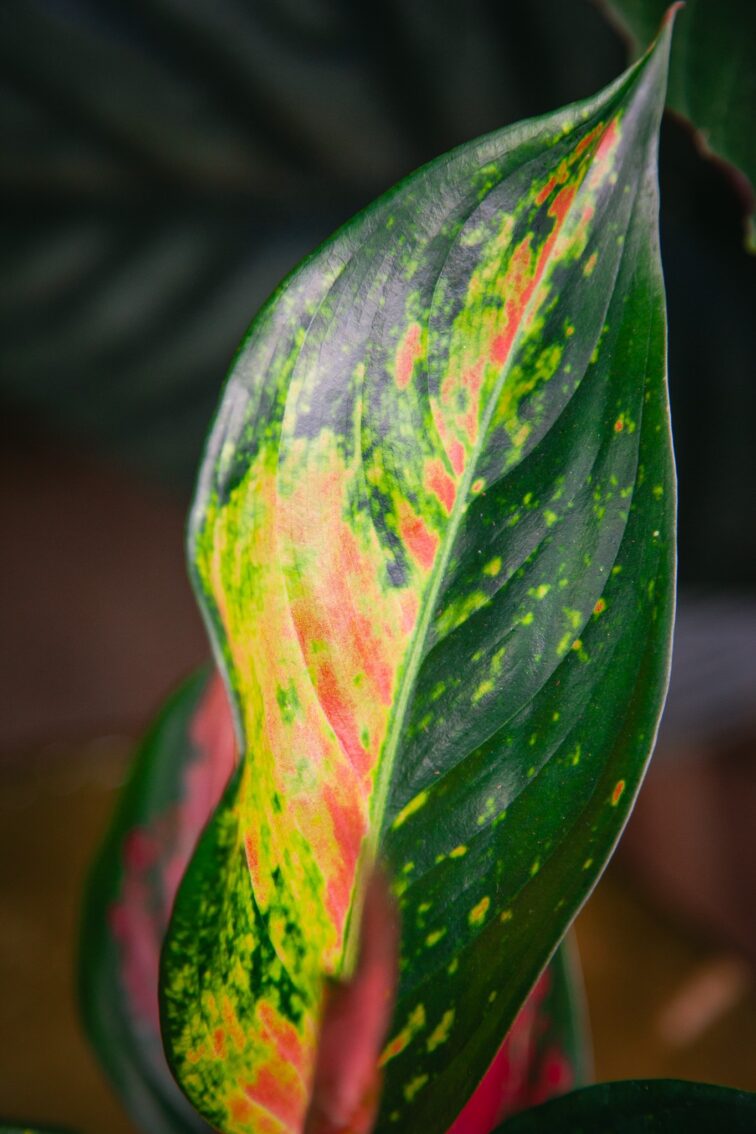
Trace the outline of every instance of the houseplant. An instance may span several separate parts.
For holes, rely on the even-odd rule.
[[[653,162],[668,30],[654,53],[595,101],[466,147],[410,179],[348,228],[288,281],[262,314],[239,358],[205,464],[193,529],[198,580],[246,739],[243,758],[182,885],[164,957],[164,1018],[174,1067],[194,1100],[223,1129],[263,1129],[272,1105],[286,1108],[294,1130],[309,1100],[285,1075],[295,1049],[312,1069],[324,977],[348,977],[358,950],[359,902],[378,849],[387,860],[404,925],[395,1024],[384,1052],[384,1119],[403,1130],[420,1121],[443,1130],[485,1071],[527,992],[605,862],[641,777],[665,683],[671,602],[671,473],[663,383],[663,314],[654,236]],[[178,833],[197,834],[180,813],[152,835],[156,847],[130,839],[127,882],[148,871]],[[433,1018],[413,986],[430,970],[437,984]],[[143,806],[165,787],[144,774],[131,802]],[[362,453],[355,469],[352,411],[360,400]],[[563,839],[563,825],[582,812],[590,821]],[[250,974],[265,985],[265,995],[250,999]],[[303,751],[310,764],[286,766],[287,754]],[[306,715],[311,685],[323,714]],[[175,705],[163,727],[181,733]],[[316,756],[330,773],[311,781]],[[276,491],[276,529],[265,516]],[[246,867],[237,852],[240,831],[246,838]],[[240,1075],[253,1079],[238,1098]]]

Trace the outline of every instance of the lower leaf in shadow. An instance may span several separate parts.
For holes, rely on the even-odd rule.
[[[150,1134],[198,1134],[209,1129],[180,1092],[171,1075],[163,1053],[158,1012],[158,974],[160,950],[177,888],[199,835],[219,799],[233,766],[235,747],[230,709],[220,679],[204,670],[191,677],[169,701],[138,752],[111,829],[92,872],[85,903],[80,959],[80,991],[86,1030],[108,1074],[135,1122]]]
[[[580,1090],[520,1114],[497,1128],[497,1134],[584,1134],[657,1134],[750,1134],[756,1127],[756,1094],[707,1084],[662,1079],[605,1083]]]

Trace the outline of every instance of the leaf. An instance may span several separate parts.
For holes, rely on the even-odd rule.
[[[538,979],[480,1084],[447,1134],[486,1134],[496,1123],[508,1116],[587,1082],[588,1055],[582,1004],[578,994],[579,979],[574,941],[570,938],[562,943],[549,964]]]
[[[756,1094],[708,1084],[671,1080],[640,1080],[598,1084],[551,1101],[509,1120],[496,1130],[504,1134],[550,1134],[557,1130],[562,1134],[603,1134],[610,1130],[614,1134],[639,1134],[649,1132],[668,1134],[749,1134],[756,1128]]]
[[[209,1121],[225,1132],[299,1131],[308,1104],[325,978],[347,979],[353,967],[364,883],[376,857],[388,863],[402,919],[399,991],[389,1040],[381,1056],[385,1088],[378,1128],[444,1131],[480,1081],[533,984],[605,864],[635,796],[653,740],[667,678],[672,607],[674,486],[665,384],[664,303],[657,242],[656,143],[671,32],[668,21],[654,50],[596,98],[465,145],[410,177],[338,233],[288,279],[258,316],[235,362],[202,468],[189,539],[197,586],[235,704],[244,756],[183,880],[163,953],[161,1018],[169,1058],[185,1092]]]
[[[671,53],[667,105],[692,123],[703,150],[719,157],[740,171],[750,185],[745,194],[753,212],[756,183],[756,133],[753,128],[753,107],[756,102],[756,71],[753,62],[756,51],[756,9],[750,0],[730,0],[726,3],[712,3],[708,0],[685,0]],[[636,55],[653,34],[667,6],[666,0],[601,0],[601,4],[630,39]]]
[[[354,972],[347,982],[331,982],[325,993],[310,1103],[305,1124],[305,1134],[335,1134],[346,1129],[352,1134],[369,1134],[373,1129],[380,1093],[379,1057],[392,1012],[397,980],[398,944],[398,922],[388,880],[381,870],[376,869],[367,883],[361,918],[359,953]]]
[[[319,1037],[311,1101],[304,1134],[330,1134],[347,1129],[353,1134],[371,1134],[381,1086],[377,1063],[393,1001],[396,981],[395,962],[396,920],[387,901],[381,872],[376,872],[367,887],[360,934],[360,954],[355,975],[347,982],[328,986]],[[585,1081],[586,1039],[582,1029],[582,1014],[577,1002],[574,946],[567,950],[563,943],[536,983],[479,1086],[447,1134],[486,1134],[498,1120],[527,1106],[534,1105]]]
[[[139,750],[110,832],[91,873],[85,902],[80,962],[80,991],[87,1032],[103,1064],[135,1122],[151,1134],[187,1134],[208,1129],[177,1088],[165,1062],[159,1028],[158,991],[159,955],[175,892],[198,837],[219,798],[232,769],[235,749],[229,706],[219,678],[204,671],[194,675],[173,696]]]

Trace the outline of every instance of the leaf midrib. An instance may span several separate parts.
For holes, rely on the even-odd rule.
[[[536,286],[518,325],[510,350],[481,419],[479,435],[457,488],[457,493],[438,558],[433,568],[405,663],[399,693],[391,717],[373,794],[369,828],[361,860],[363,866],[374,863],[385,829],[386,807],[401,736],[411,698],[422,663],[429,629],[458,532],[468,507],[470,488],[486,441],[490,423],[524,335],[525,329],[531,326],[533,315],[540,305]],[[588,164],[561,227],[565,228],[575,209],[592,164]],[[345,937],[344,954],[349,957],[355,929],[355,919],[350,918]],[[546,263],[538,286],[546,281],[555,262],[553,250]],[[434,286],[431,306],[438,287],[440,273]]]

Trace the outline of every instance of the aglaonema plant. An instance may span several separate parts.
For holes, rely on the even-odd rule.
[[[308,1108],[326,977],[347,979],[357,956],[361,898],[374,861],[385,863],[402,918],[397,985],[391,1025],[378,1058],[383,1083],[377,1129],[446,1131],[484,1076],[525,998],[600,872],[628,813],[652,743],[666,681],[672,608],[674,490],[666,395],[663,293],[658,259],[655,155],[670,32],[668,27],[643,61],[595,99],[462,147],[411,177],[348,225],[292,275],[258,316],[234,366],[207,450],[191,522],[190,549],[195,580],[236,713],[242,756],[181,884],[162,956],[162,1032],[176,1077],[199,1112],[221,1131],[302,1130]]]
[[[138,1124],[151,1134],[175,1134],[208,1129],[174,1084],[162,1052],[158,1020],[157,959],[176,891],[197,837],[218,800],[233,766],[235,746],[230,709],[219,677],[205,672],[193,676],[171,699],[141,747],[107,841],[91,877],[86,912],[81,964],[86,1025],[106,1068]],[[566,1089],[585,1080],[586,1072],[579,1003],[572,988],[570,948],[562,946],[523,1006],[488,1075],[471,1102],[462,1132],[493,1123],[503,1107],[515,1109],[542,1101],[557,1089]],[[354,981],[346,987],[346,1024],[352,1007]],[[363,1005],[358,1002],[359,1024],[365,1028]],[[377,926],[372,936],[385,937],[384,926]],[[343,1066],[343,1050],[333,1062]]]
[[[85,915],[82,986],[88,1030],[134,1117],[149,1134],[217,1130],[225,1134],[324,1134],[328,1131],[486,1134],[504,1119],[505,1130],[604,1129],[608,1110],[627,1113],[626,1129],[691,1129],[691,1097],[735,1130],[753,1100],[718,1089],[671,1084],[597,1087],[524,1110],[585,1080],[584,1058],[563,936],[605,865],[636,795],[655,734],[667,680],[674,583],[674,482],[666,388],[664,300],[657,237],[656,151],[671,31],[671,17],[639,63],[596,97],[463,146],[410,176],[337,233],[289,276],[256,318],[235,360],[204,458],[190,528],[190,563],[222,678],[199,673],[176,695],[145,742],[92,881]]]

